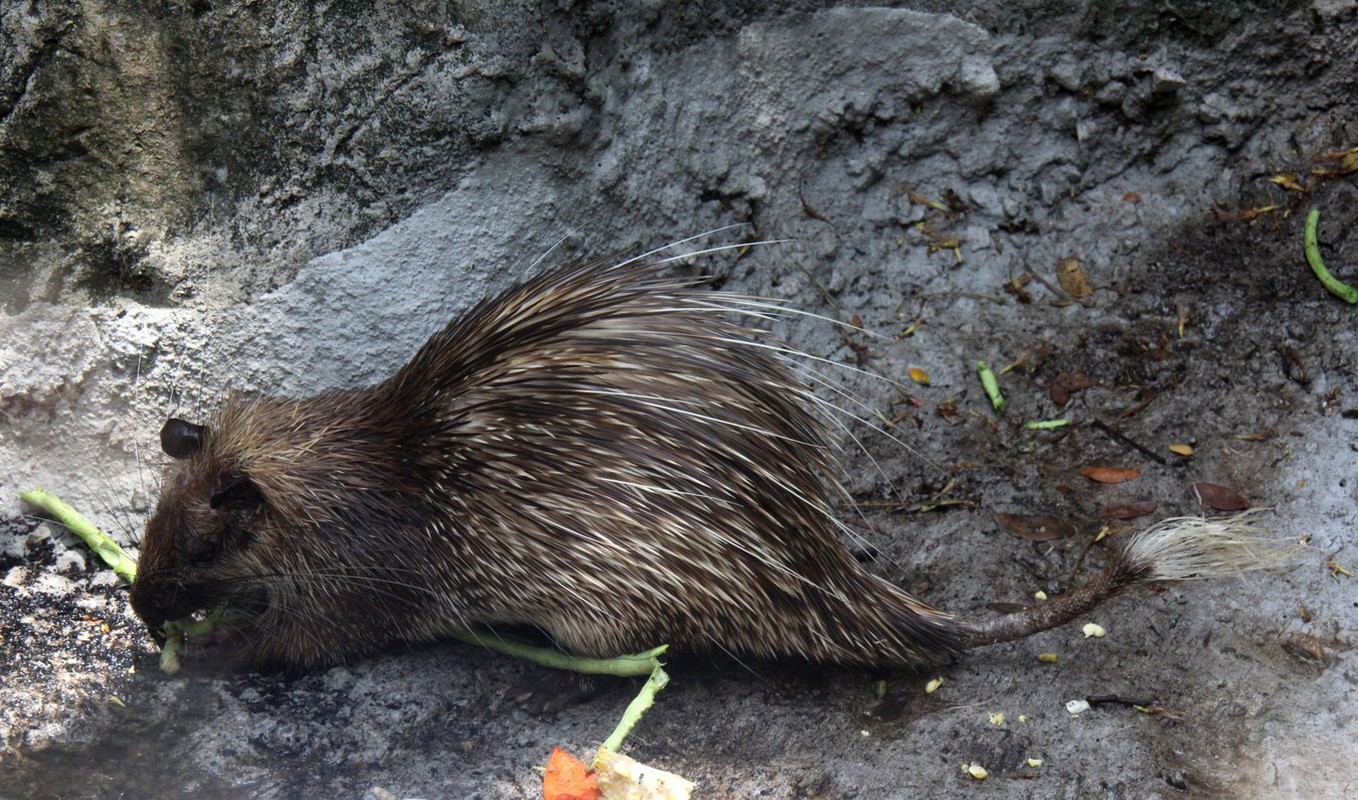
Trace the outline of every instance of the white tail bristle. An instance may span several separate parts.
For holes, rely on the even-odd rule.
[[[1167,519],[1134,535],[1123,551],[1130,566],[1148,570],[1145,580],[1156,581],[1227,577],[1276,566],[1290,559],[1296,553],[1294,548],[1259,525],[1256,520],[1268,509],[1253,509],[1229,517],[1214,519],[1198,517],[1183,517]]]

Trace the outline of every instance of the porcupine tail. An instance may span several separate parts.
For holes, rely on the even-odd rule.
[[[1292,557],[1291,548],[1283,545],[1257,524],[1260,508],[1223,518],[1182,517],[1167,519],[1132,536],[1112,563],[1090,582],[1040,605],[985,621],[960,623],[963,644],[967,649],[1018,639],[1067,623],[1100,605],[1128,587],[1142,583],[1237,576],[1249,572],[1278,565]]]
[[[968,626],[952,615],[931,606],[885,580],[853,565],[845,575],[852,584],[842,597],[823,597],[808,603],[808,617],[829,620],[833,622],[799,649],[813,660],[865,666],[915,666],[959,656],[968,648]],[[823,602],[827,607],[816,608]]]

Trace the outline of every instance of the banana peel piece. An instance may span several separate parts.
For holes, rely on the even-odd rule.
[[[595,757],[596,778],[603,800],[689,800],[696,784],[678,775],[643,764],[606,748],[600,748]]]

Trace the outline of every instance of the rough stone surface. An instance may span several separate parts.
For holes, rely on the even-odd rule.
[[[785,241],[691,260],[725,288],[775,297],[881,337],[802,317],[776,323],[775,332],[814,357],[834,399],[859,419],[844,426],[845,481],[859,502],[874,570],[963,616],[1071,585],[1105,558],[1104,545],[1087,545],[1110,507],[1153,500],[1156,517],[1201,511],[1190,485],[1218,483],[1272,508],[1277,534],[1310,543],[1290,570],[1134,593],[1098,613],[1106,639],[1058,630],[915,675],[680,658],[670,687],[629,741],[629,754],[698,781],[704,797],[830,798],[927,797],[1345,797],[1353,794],[1355,580],[1352,532],[1358,509],[1358,311],[1324,292],[1301,258],[1301,217],[1321,208],[1321,245],[1332,271],[1354,284],[1358,190],[1332,153],[1358,146],[1358,3],[913,2],[886,9],[847,3],[426,3],[67,2],[0,7],[0,701],[0,797],[535,797],[552,744],[585,754],[612,729],[630,687],[541,721],[522,715],[502,695],[526,667],[464,645],[425,647],[303,677],[222,673],[202,651],[181,677],[164,677],[118,583],[66,534],[25,514],[16,492],[44,484],[132,546],[157,492],[156,430],[167,413],[201,417],[226,390],[309,393],[380,379],[451,315],[538,266],[582,254],[630,253],[737,224],[676,251],[757,239]],[[1055,513],[1077,525],[1078,538],[1038,545],[1004,535],[990,514]],[[997,417],[974,379],[977,359],[1000,367],[1010,410]],[[1132,483],[1096,487],[1077,474],[1091,463],[1139,468]],[[1058,278],[1058,261],[1076,258],[1093,292],[1073,299]],[[1072,718],[1067,700],[1113,694],[1164,713],[1109,703]],[[1053,399],[1077,372],[1093,381],[1061,408]],[[1056,433],[1030,432],[1023,422],[1063,416],[1074,424]],[[984,783],[962,774],[967,762],[988,768]],[[920,688],[935,673],[947,680],[933,696]],[[910,383],[909,367],[927,370],[930,386]],[[1304,193],[1269,179],[1290,172]]]

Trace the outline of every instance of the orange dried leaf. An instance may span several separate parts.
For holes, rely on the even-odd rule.
[[[1184,443],[1173,443],[1168,446],[1168,449],[1172,452],[1183,457],[1191,457],[1195,451],[1191,445]]]
[[[911,380],[918,384],[926,386],[930,384],[930,379],[928,373],[922,369],[913,367],[908,370],[908,374]]]
[[[1018,538],[1039,542],[1050,541],[1073,537],[1077,532],[1074,526],[1059,517],[1048,515],[1023,515],[994,512],[992,517],[998,526],[1007,533]]]
[[[590,773],[584,763],[559,747],[554,747],[545,770],[543,789],[544,800],[599,800],[601,794],[594,775]]]
[[[1123,198],[1125,201],[1132,202],[1141,202],[1141,197],[1137,193],[1129,191],[1129,192],[1124,193]]]
[[[1225,511],[1238,511],[1250,508],[1252,504],[1244,496],[1224,487],[1206,482],[1197,482],[1193,486],[1195,492],[1201,503],[1216,510]]]
[[[1140,476],[1140,472],[1134,469],[1110,467],[1086,467],[1079,470],[1081,475],[1095,482],[1103,484],[1117,484],[1132,480]]]
[[[1077,258],[1062,258],[1058,264],[1057,272],[1060,285],[1070,296],[1079,299],[1087,298],[1093,294],[1093,289],[1083,271]]]

